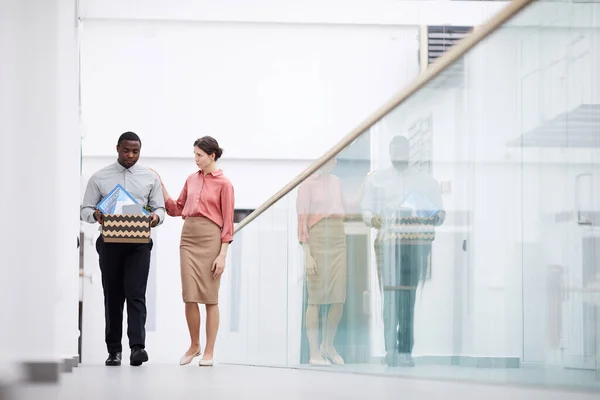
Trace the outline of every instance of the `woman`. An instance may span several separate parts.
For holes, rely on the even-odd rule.
[[[338,326],[341,319],[346,298],[346,239],[344,227],[344,209],[341,182],[331,171],[337,162],[333,158],[318,173],[308,179],[299,187],[297,202],[298,224],[298,236],[304,250],[306,267],[308,298],[308,307],[306,311],[306,329],[310,351],[310,364],[315,366],[344,365],[344,360],[337,352],[334,346],[334,341]],[[326,323],[322,330],[322,342],[319,347],[319,312],[321,305],[329,305]]]
[[[185,313],[191,341],[191,345],[180,360],[180,365],[186,365],[201,354],[200,337],[200,314],[198,304],[205,304],[207,317],[206,326],[206,345],[203,357],[199,362],[200,366],[213,366],[214,349],[219,323],[218,294],[221,276],[224,269],[228,247],[233,239],[234,229],[234,190],[231,183],[216,165],[216,161],[222,156],[222,150],[215,139],[208,135],[195,141],[194,145],[195,161],[199,171],[189,176],[177,201],[171,198],[161,180],[167,214],[171,216],[181,216],[185,220],[181,235],[180,248],[180,260],[183,300],[185,304]]]

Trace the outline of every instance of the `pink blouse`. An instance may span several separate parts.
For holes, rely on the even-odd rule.
[[[315,175],[309,178],[300,185],[298,191],[297,203],[298,225],[298,238],[301,243],[307,243],[309,239],[309,230],[316,224],[324,218],[332,217],[343,218],[345,214],[343,200],[341,182],[337,176],[331,174],[324,176]]]
[[[222,232],[221,237],[222,243],[229,243],[233,241],[234,227],[234,191],[233,186],[229,180],[223,173],[222,170],[216,170],[211,173],[204,175],[201,170],[189,176],[177,201],[170,198],[166,200],[165,204],[168,215],[173,216],[182,216],[184,219],[188,217],[206,217],[220,227]]]

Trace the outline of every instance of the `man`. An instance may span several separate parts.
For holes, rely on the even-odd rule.
[[[102,277],[105,305],[105,339],[109,355],[105,363],[108,366],[120,366],[122,355],[122,333],[124,304],[127,300],[128,327],[127,332],[131,351],[130,364],[137,367],[148,360],[148,355],[145,349],[146,298],[146,289],[149,272],[152,244],[106,243],[100,235],[96,243]],[[155,227],[164,221],[165,208],[161,186],[158,176],[147,168],[137,165],[141,148],[141,141],[136,133],[126,132],[119,137],[117,147],[118,161],[94,173],[88,182],[81,209],[81,219],[89,223],[102,223],[103,216],[96,206],[117,184],[121,184],[141,205],[149,207],[151,214],[151,226]]]
[[[440,185],[429,175],[409,167],[409,141],[405,137],[397,136],[391,141],[389,150],[393,168],[380,171],[376,171],[367,177],[361,204],[363,219],[367,225],[378,230],[375,245],[379,282],[384,304],[383,317],[384,321],[386,360],[387,366],[414,366],[412,355],[414,340],[414,312],[416,288],[426,275],[429,257],[431,252],[431,244],[435,237],[435,226],[441,225],[445,220]]]

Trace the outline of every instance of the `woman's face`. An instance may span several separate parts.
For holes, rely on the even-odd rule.
[[[197,147],[194,147],[195,161],[197,166],[202,170],[206,169],[209,166],[214,162],[215,155],[213,154],[209,155],[201,149]]]

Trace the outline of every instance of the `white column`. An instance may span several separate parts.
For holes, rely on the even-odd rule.
[[[57,227],[56,246],[58,253],[59,312],[57,318],[57,344],[61,357],[65,360],[77,360],[78,349],[79,253],[76,244],[80,229],[79,218],[80,190],[80,147],[81,139],[79,125],[79,108],[78,90],[79,86],[78,67],[78,43],[76,9],[76,0],[58,0],[59,5],[58,24],[58,80],[59,84],[58,97],[58,138],[57,142],[58,170],[58,182],[57,187],[61,200],[56,211],[61,222]]]
[[[0,71],[0,181],[3,190],[0,196],[0,211],[2,215],[0,229],[0,273],[4,276],[0,281],[0,318],[3,322],[0,326],[0,378],[3,391],[15,378],[14,360],[17,354],[17,334],[19,322],[16,306],[20,299],[17,288],[20,272],[16,262],[19,232],[15,226],[17,221],[15,208],[17,201],[13,200],[10,193],[19,187],[16,171],[19,166],[14,148],[17,144],[17,135],[22,134],[21,123],[21,94],[22,81],[20,71],[21,61],[19,53],[21,41],[16,38],[21,34],[19,25],[22,20],[23,7],[15,0],[0,0],[0,57],[2,61]]]
[[[15,365],[27,365],[25,379],[56,381],[63,355],[76,353],[78,263],[76,245],[78,231],[79,173],[79,136],[77,128],[77,86],[74,0],[0,0],[0,132],[1,136],[0,257],[0,322],[0,363],[15,372]]]

